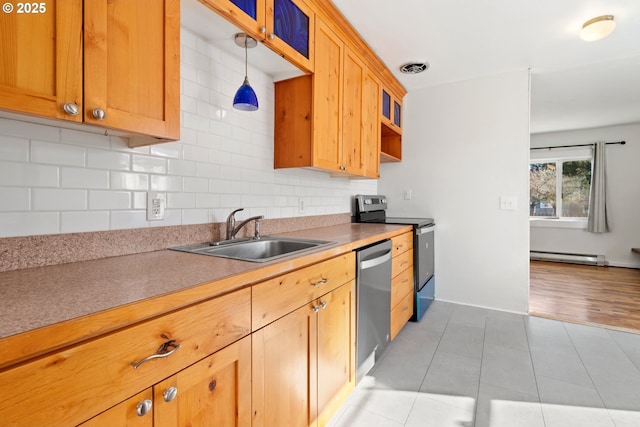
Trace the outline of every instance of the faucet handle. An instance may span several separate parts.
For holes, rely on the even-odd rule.
[[[236,213],[244,210],[244,208],[240,208],[233,210],[229,215],[229,217],[233,217]]]
[[[265,216],[261,215],[255,218],[255,227],[254,238],[256,239],[260,239],[260,220],[265,218],[263,217]]]

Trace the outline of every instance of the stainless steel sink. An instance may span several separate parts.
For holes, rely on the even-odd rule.
[[[225,241],[212,244],[208,243],[170,248],[170,249],[180,251],[204,255],[215,256],[253,262],[265,262],[286,256],[309,250],[334,243],[329,241],[270,236],[266,236],[258,239],[249,239]]]

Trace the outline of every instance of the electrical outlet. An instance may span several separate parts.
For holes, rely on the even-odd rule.
[[[407,200],[411,200],[412,198],[412,190],[410,189],[406,189],[404,192],[404,199]]]
[[[160,220],[164,220],[164,215],[166,204],[166,197],[165,193],[149,192],[147,194],[147,220],[151,221]]]

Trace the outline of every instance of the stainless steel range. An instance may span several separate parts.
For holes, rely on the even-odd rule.
[[[382,195],[356,195],[355,200],[355,222],[364,223],[381,223],[409,225],[413,226],[414,286],[414,313],[411,320],[419,321],[434,298],[435,285],[434,264],[434,237],[435,223],[433,218],[386,217],[387,199]]]

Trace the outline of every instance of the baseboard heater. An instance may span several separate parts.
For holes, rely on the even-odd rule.
[[[571,263],[580,264],[601,266],[605,266],[605,259],[604,255],[573,254],[573,253],[548,252],[538,251],[530,251],[530,259],[533,260],[547,261]]]

